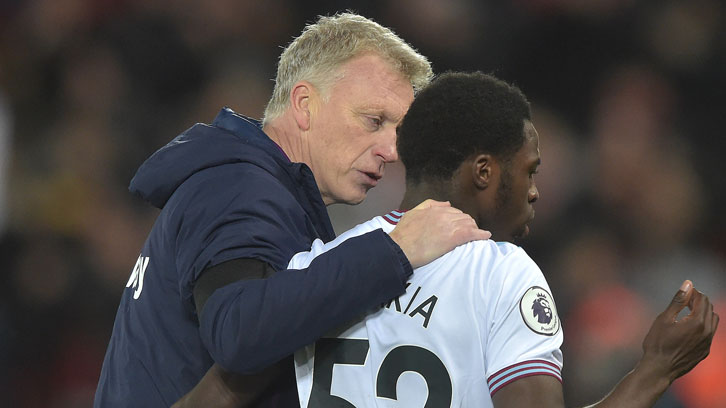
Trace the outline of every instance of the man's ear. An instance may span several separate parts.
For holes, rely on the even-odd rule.
[[[306,131],[310,129],[311,123],[311,109],[315,101],[317,94],[312,84],[306,81],[299,81],[293,85],[290,95],[290,108],[297,125],[301,130]]]
[[[474,157],[471,165],[472,177],[474,185],[479,189],[485,189],[490,185],[494,172],[496,171],[493,157],[489,154],[479,154]]]

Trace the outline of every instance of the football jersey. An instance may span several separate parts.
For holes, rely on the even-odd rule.
[[[416,269],[408,284],[406,293],[295,353],[296,376],[301,407],[455,407],[464,406],[493,407],[491,397],[504,386],[519,379],[534,375],[550,375],[561,381],[562,354],[560,348],[563,338],[561,325],[549,287],[541,271],[524,250],[513,244],[489,240],[471,242],[460,246],[429,264]],[[289,269],[302,268],[314,261],[315,257],[349,238],[380,228],[390,234],[403,213],[395,211],[357,226],[327,244],[317,239],[309,252],[299,253],[290,260]]]

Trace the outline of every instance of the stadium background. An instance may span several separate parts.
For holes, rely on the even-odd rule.
[[[316,16],[350,8],[389,26],[431,59],[435,70],[483,70],[517,83],[533,101],[534,121],[541,135],[543,164],[538,179],[541,195],[531,237],[523,244],[549,278],[565,326],[565,391],[569,406],[596,400],[631,368],[640,355],[640,344],[654,316],[663,309],[685,277],[710,296],[726,317],[726,188],[722,150],[726,116],[726,6],[722,1],[538,0],[483,2],[474,0],[316,1],[268,0],[264,2],[229,0],[202,2],[186,0],[7,0],[0,2],[0,220],[0,392],[5,407],[90,407],[121,291],[157,212],[125,189],[136,168],[149,154],[195,122],[210,122],[223,105],[259,118],[270,93],[279,49]],[[676,382],[658,407],[726,407],[726,333],[720,328],[710,358],[692,374]],[[362,206],[330,208],[337,231],[395,207],[402,194],[403,170],[391,165],[385,180]]]

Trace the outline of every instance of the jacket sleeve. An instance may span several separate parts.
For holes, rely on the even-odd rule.
[[[205,269],[232,259],[249,258],[264,261],[279,271],[266,278],[237,281],[215,290],[206,301],[200,321],[200,336],[213,359],[227,370],[243,374],[252,373],[268,366],[319,338],[327,331],[404,292],[406,280],[413,270],[400,249],[381,229],[352,239],[315,259],[306,269],[285,270],[289,259],[297,252],[310,249],[314,237],[310,235],[311,226],[304,211],[289,193],[273,179],[240,165],[233,169],[211,174],[200,174],[184,183],[179,201],[185,203],[180,210],[177,238],[177,264],[182,292],[190,293],[192,285]]]
[[[377,230],[348,241],[318,257],[307,268],[282,270],[265,279],[244,280],[217,289],[207,301],[200,322],[201,336],[214,360],[227,370],[245,374],[252,373],[273,363],[315,340],[331,329],[404,292],[406,271],[410,266],[398,247],[382,230]]]

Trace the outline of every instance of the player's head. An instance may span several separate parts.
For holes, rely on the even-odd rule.
[[[431,63],[390,30],[364,17],[349,12],[328,17],[320,17],[316,23],[308,26],[283,52],[279,61],[274,91],[265,111],[264,124],[267,126],[282,117],[289,119],[301,139],[299,143],[305,147],[307,157],[299,159],[311,167],[326,205],[337,202],[357,203],[363,200],[367,192],[383,174],[385,163],[397,160],[395,129],[411,103],[415,89],[425,86],[432,77]]]
[[[528,234],[528,224],[534,216],[532,205],[539,195],[533,178],[540,161],[538,135],[530,120],[530,107],[526,98],[518,88],[487,74],[476,72],[472,73],[447,73],[441,75],[419,93],[399,129],[398,150],[406,170],[407,192],[425,190],[437,198],[451,201],[453,205],[473,216],[480,227],[491,231],[495,240],[510,240]]]

